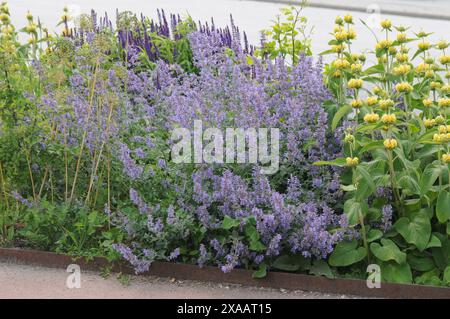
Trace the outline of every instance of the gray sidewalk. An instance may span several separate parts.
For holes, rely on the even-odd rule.
[[[106,279],[102,278],[99,273],[81,271],[81,287],[70,289],[66,287],[66,279],[71,274],[62,269],[56,269],[6,263],[0,263],[0,299],[24,298],[29,299],[41,298],[45,299],[96,298],[121,298],[128,299],[139,298],[148,299],[152,298],[173,299],[265,299],[269,298],[274,299],[321,299],[328,298],[333,299],[350,298],[349,296],[341,295],[324,294],[315,292],[295,291],[280,290],[213,283],[206,283],[194,281],[179,281],[174,278],[142,277],[131,276],[128,285],[121,284],[116,278],[116,274],[112,274]]]
[[[372,9],[379,8],[381,14],[385,14],[412,17],[446,20],[450,20],[450,0],[365,0],[360,0],[356,1],[352,0],[308,0],[308,6],[315,8],[322,8],[349,11],[368,12],[368,9]],[[301,0],[252,0],[255,1],[286,4],[298,4],[302,2]]]
[[[229,24],[229,15],[232,14],[237,25],[246,32],[251,43],[259,44],[261,30],[269,27],[280,8],[285,7],[286,3],[267,2],[266,0],[155,0],[148,1],[136,0],[123,1],[119,0],[74,0],[55,4],[55,0],[29,1],[9,1],[13,22],[22,27],[26,22],[25,16],[27,11],[31,10],[34,15],[40,17],[44,24],[52,30],[59,21],[64,3],[69,3],[75,14],[90,12],[93,7],[100,14],[106,12],[114,19],[116,9],[133,11],[139,13],[141,12],[151,17],[156,17],[156,8],[162,8],[169,12],[178,13],[182,15],[188,13],[196,20],[204,21],[214,17],[216,25],[223,26]],[[332,32],[336,15],[344,15],[350,11],[344,7],[332,10],[331,5],[344,4],[353,4],[365,9],[368,2],[381,4],[380,19],[390,18],[395,25],[411,26],[411,31],[418,31],[422,29],[428,32],[434,32],[429,41],[434,42],[448,37],[450,28],[450,19],[440,20],[388,14],[388,11],[384,11],[386,0],[379,1],[373,0],[311,0],[316,7],[307,7],[304,11],[310,26],[314,26],[313,39],[313,50],[316,54],[328,49],[327,42],[331,39],[330,32]],[[372,16],[363,9],[352,12],[356,23],[355,29],[358,35],[353,47],[354,52],[374,48],[375,42],[371,33],[360,23],[359,19],[367,21]],[[411,0],[405,2],[401,0],[388,1],[398,3],[406,10],[415,7],[416,11],[425,13],[427,6],[444,13],[450,11],[450,0],[425,1]],[[319,8],[317,4],[326,2],[330,8]]]

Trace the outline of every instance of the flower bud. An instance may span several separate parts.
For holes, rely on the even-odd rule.
[[[397,119],[396,118],[395,114],[383,114],[383,116],[381,118],[382,123],[390,125],[395,123]]]
[[[345,69],[349,67],[350,67],[350,62],[349,62],[345,59],[335,59],[332,64],[334,68],[339,69]]]
[[[416,66],[416,71],[419,73],[424,73],[430,69],[430,65],[425,63],[421,63]]]
[[[385,148],[389,150],[392,150],[398,146],[398,144],[397,140],[393,139],[386,139],[383,144],[384,144]]]
[[[349,24],[352,24],[353,23],[353,19],[352,15],[348,14],[344,16],[344,21]]]
[[[391,20],[387,19],[386,19],[382,21],[381,22],[380,24],[383,29],[390,29],[392,27],[392,23]]]
[[[422,101],[424,106],[427,107],[431,107],[433,105],[433,101],[431,99],[427,98],[428,99],[425,99]]]
[[[417,35],[419,38],[424,38],[428,36],[426,32],[422,30],[423,31],[418,32]]]
[[[438,128],[439,135],[440,134],[446,134],[447,132],[447,126],[445,125],[440,125]]]
[[[428,41],[423,41],[418,43],[418,48],[423,51],[425,51],[429,49],[430,49],[431,45]]]
[[[347,143],[352,143],[356,140],[355,139],[354,135],[350,134],[346,134],[344,138],[344,141]]]
[[[404,53],[398,53],[396,56],[396,60],[400,63],[404,63],[408,61],[409,59],[409,58],[408,54]]]
[[[435,118],[436,124],[440,125],[441,124],[445,124],[446,121],[444,117],[440,115],[439,115]]]
[[[413,89],[413,87],[407,82],[401,82],[403,83],[398,83],[395,87],[397,92],[402,93],[408,93],[412,91]]]
[[[362,64],[358,63],[353,63],[355,64],[351,64],[351,71],[357,73],[361,72],[362,70],[362,66],[363,68]]]
[[[392,46],[392,41],[388,40],[380,40],[376,45],[376,49],[386,49]]]
[[[378,98],[375,96],[370,96],[366,98],[366,103],[368,106],[372,106],[377,104],[378,102]]]
[[[32,33],[36,32],[37,28],[37,27],[34,23],[30,23],[25,29],[26,29],[26,32],[31,33]]]
[[[394,106],[394,104],[395,104],[393,100],[389,99],[384,99],[379,101],[380,108],[384,110],[389,109],[389,108]]]
[[[426,128],[431,128],[435,126],[436,124],[436,120],[434,119],[426,119],[423,121]]]
[[[367,123],[374,123],[378,121],[379,119],[379,115],[375,113],[369,113],[364,116],[364,121]]]
[[[438,101],[438,106],[441,107],[449,107],[450,105],[450,98],[440,98]]]
[[[408,64],[402,64],[398,66],[393,68],[392,72],[396,75],[398,76],[402,76],[410,72],[411,70],[411,66]]]
[[[350,79],[348,82],[348,87],[351,89],[360,89],[362,86],[363,85],[363,81],[360,79]]]
[[[441,94],[445,95],[450,94],[450,84],[446,84],[442,86],[440,90],[441,92]]]
[[[336,40],[341,41],[346,41],[348,38],[348,33],[345,31],[338,31],[340,32],[336,32],[334,35],[336,39]]]
[[[359,164],[359,160],[358,157],[350,158],[352,157],[347,157],[346,159],[346,163],[348,167],[354,167],[358,165]]]
[[[442,40],[437,43],[437,48],[441,50],[444,50],[448,48],[450,44],[446,41],[444,40]]]
[[[450,55],[444,55],[439,58],[439,62],[444,65],[449,64],[450,64]]]
[[[397,41],[400,43],[402,43],[406,41],[407,40],[407,36],[406,33],[398,33],[397,36]]]
[[[333,45],[332,47],[332,51],[336,53],[341,53],[345,50],[346,46],[345,44],[339,44],[337,45]]]
[[[362,101],[358,99],[353,99],[355,100],[352,100],[350,104],[353,108],[357,109],[361,107],[362,105]]]
[[[430,82],[430,89],[433,90],[437,90],[441,88],[442,87],[442,83],[441,82],[433,81],[434,82]]]
[[[352,28],[349,28],[347,31],[347,39],[352,40],[356,39],[357,35],[356,31]]]

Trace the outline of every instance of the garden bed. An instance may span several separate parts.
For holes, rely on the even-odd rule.
[[[229,273],[225,274],[215,267],[206,266],[202,268],[194,265],[155,261],[149,271],[142,274],[142,276],[150,276],[171,277],[184,280],[192,280],[227,283],[272,288],[280,288],[296,290],[304,290],[338,294],[347,294],[367,297],[390,298],[434,298],[445,299],[450,298],[450,288],[415,285],[383,283],[379,289],[367,289],[366,281],[354,279],[329,279],[324,277],[278,272],[271,272],[263,279],[252,279],[252,271],[240,269],[235,269]],[[9,248],[0,248],[0,262],[15,262],[54,268],[64,268],[75,262],[84,270],[98,271],[111,264],[104,258],[96,257],[91,260],[81,259],[74,260],[74,258],[63,254],[25,249]],[[129,274],[134,274],[134,269],[122,263],[115,263],[111,271]]]
[[[382,38],[361,53],[354,50],[357,22],[351,14],[336,17],[329,49],[320,54],[331,56],[330,63],[312,54],[311,29],[301,7],[283,8],[271,27],[263,31],[260,45],[251,44],[234,22],[224,27],[157,10],[158,19],[117,11],[115,24],[108,16],[100,17],[94,11],[73,18],[66,7],[59,23],[61,34],[54,35],[29,11],[24,29],[12,25],[8,4],[0,5],[0,247],[21,247],[76,256],[106,256],[108,261],[122,259],[132,266],[134,272],[178,276],[173,269],[193,278],[376,296],[431,297],[422,286],[412,286],[410,295],[397,287],[368,290],[364,281],[327,280],[337,278],[365,279],[370,268],[382,282],[450,287],[450,68],[449,41],[434,42],[424,30],[414,32],[387,19],[379,23]],[[281,274],[273,271],[322,276],[314,279],[308,276]],[[26,43],[21,41],[22,35],[30,37]]]

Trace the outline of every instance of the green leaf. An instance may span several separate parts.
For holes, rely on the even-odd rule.
[[[309,270],[309,273],[313,275],[320,276],[324,276],[331,279],[335,277],[331,269],[325,260],[315,260]]]
[[[433,234],[432,234],[429,242],[426,247],[427,249],[429,248],[438,247],[442,247],[442,244],[439,238]]]
[[[392,260],[400,264],[404,263],[406,260],[406,254],[400,251],[398,247],[393,241],[386,239],[382,239],[381,242],[382,246],[377,243],[373,243],[370,245],[370,249],[377,258],[382,261],[390,261]]]
[[[298,271],[298,270],[307,268],[309,267],[307,267],[310,262],[309,260],[300,255],[293,256],[285,255],[284,255],[279,257],[273,262],[272,266],[277,269],[290,272]]]
[[[246,225],[244,230],[246,235],[250,242],[254,241],[258,241],[260,238],[260,236],[255,226],[248,223]]]
[[[371,176],[365,168],[361,165],[360,165],[356,167],[356,171],[360,174],[364,182],[364,186],[368,188],[370,193],[371,193],[376,189],[376,185],[375,185]]]
[[[442,234],[434,232],[436,233],[432,233],[437,236],[440,240],[442,245],[441,247],[435,247],[431,248],[432,256],[434,260],[436,265],[442,270],[446,268],[450,263],[450,242],[449,238],[446,234]]]
[[[254,240],[256,241],[251,241],[249,246],[250,250],[259,252],[260,251],[264,251],[266,248],[266,246],[258,240]]]
[[[436,266],[431,257],[424,257],[416,256],[412,254],[408,254],[407,259],[408,264],[410,265],[412,269],[423,272],[429,271],[435,268]]]
[[[359,150],[359,154],[363,154],[364,153],[375,149],[384,148],[384,141],[380,140],[376,141],[373,141],[366,144]]]
[[[382,237],[383,237],[383,232],[381,230],[375,229],[370,229],[368,232],[367,236],[367,240],[369,243],[379,239]]]
[[[223,221],[222,224],[222,229],[227,230],[231,229],[232,228],[236,227],[240,225],[240,221],[236,219],[234,219],[228,216],[225,216]]]
[[[447,223],[446,231],[447,235],[449,235],[450,237],[450,222]]]
[[[418,284],[423,285],[427,285],[440,286],[442,282],[439,278],[440,272],[439,274],[439,270],[435,268],[433,270],[426,272],[419,276],[415,278],[415,283]]]
[[[412,274],[410,266],[408,263],[398,264],[394,262],[385,262],[380,265],[381,270],[381,274],[382,280],[386,282],[397,283],[406,283],[404,284],[412,283]]]
[[[352,185],[340,185],[340,187],[343,191],[348,192],[355,191],[358,189],[354,186],[356,185],[350,184]]]
[[[344,204],[344,213],[347,215],[350,227],[351,226],[353,226],[359,223],[359,219],[361,215],[365,217],[365,213],[368,211],[368,207],[367,203],[362,203],[353,198],[349,198]]]
[[[252,274],[252,278],[257,279],[263,278],[267,276],[267,265],[263,263],[263,264],[260,265],[257,271],[254,271]]]
[[[421,193],[420,193],[422,196],[429,192],[431,187],[432,187],[440,175],[441,175],[443,166],[438,162],[434,162],[429,164],[428,164],[423,171],[420,182],[420,187]]]
[[[345,158],[337,158],[337,159],[329,161],[319,161],[312,163],[317,166],[328,165],[332,165],[336,166],[343,167],[347,165],[346,160]]]
[[[338,109],[333,118],[331,126],[333,132],[336,129],[339,123],[342,119],[344,117],[352,110],[352,107],[349,105],[343,105]]]
[[[444,271],[443,280],[446,285],[450,285],[450,266],[447,266]]]
[[[366,250],[362,247],[358,247],[358,241],[354,240],[350,242],[344,241],[337,244],[333,252],[330,256],[328,261],[329,265],[337,267],[342,266],[348,266],[358,262],[364,259],[367,254]]]
[[[447,191],[442,190],[439,194],[437,201],[436,210],[436,216],[440,223],[444,223],[450,220],[450,193]]]
[[[408,217],[401,217],[394,225],[395,228],[402,236],[408,243],[413,244],[421,251],[425,249],[430,239],[431,233],[431,226],[429,218],[425,212],[421,210],[421,211],[410,213]]]

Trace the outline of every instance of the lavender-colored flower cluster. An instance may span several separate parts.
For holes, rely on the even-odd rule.
[[[248,264],[257,265],[266,260],[270,260],[284,253],[299,253],[306,257],[325,258],[332,252],[335,244],[343,239],[348,227],[346,220],[331,209],[343,197],[339,187],[339,170],[315,167],[312,162],[325,158],[334,158],[341,146],[341,141],[327,134],[327,115],[321,104],[330,97],[322,82],[321,65],[306,56],[295,67],[287,68],[283,60],[265,62],[255,59],[249,65],[247,57],[239,47],[234,48],[231,54],[224,46],[220,32],[191,32],[189,39],[198,73],[190,74],[179,69],[175,71],[169,64],[159,61],[154,72],[158,91],[152,95],[160,113],[166,120],[164,127],[168,129],[179,126],[191,128],[195,119],[201,119],[205,126],[224,128],[229,127],[277,127],[281,130],[282,172],[270,177],[260,174],[258,166],[250,166],[238,169],[232,167],[199,165],[193,171],[182,166],[156,160],[155,167],[165,172],[175,169],[178,182],[165,180],[165,185],[178,191],[176,206],[183,210],[203,232],[194,261],[201,265],[208,263],[217,264],[225,273]],[[237,232],[243,234],[248,219],[253,217],[260,242],[265,247],[264,251],[255,251],[245,238],[223,238],[222,221],[226,216],[242,221]],[[174,219],[173,203],[161,217],[168,224],[172,224]],[[137,207],[144,206],[136,195],[132,193],[132,200]],[[168,250],[163,253],[169,260],[173,260],[173,250]],[[152,235],[148,245],[156,240]],[[146,241],[140,238],[140,242],[144,247]],[[195,235],[190,229],[188,236]]]

